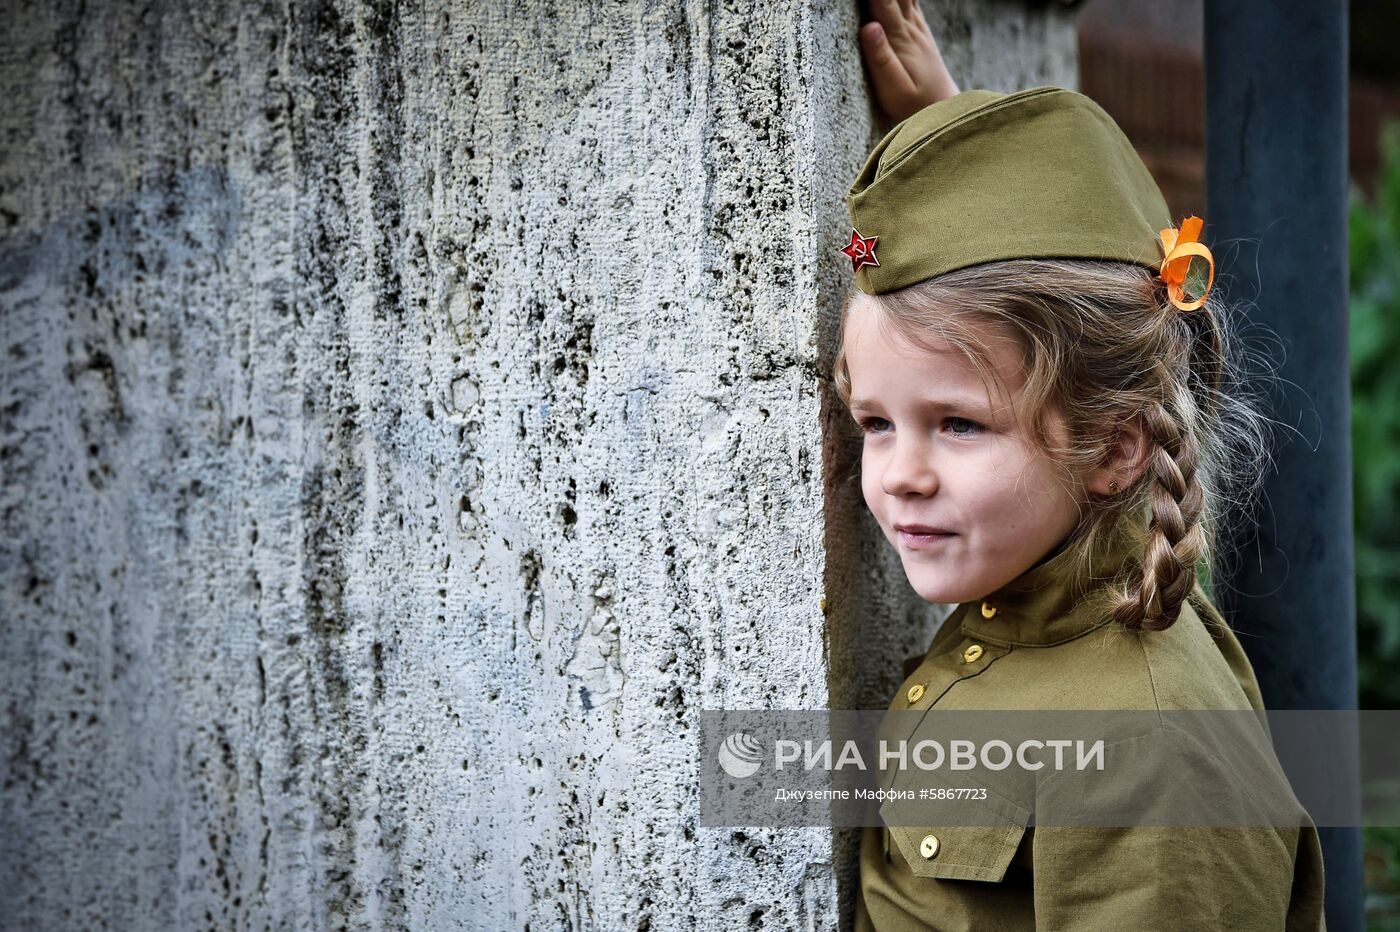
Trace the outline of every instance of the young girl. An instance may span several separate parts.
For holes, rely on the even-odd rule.
[[[1065,89],[1044,86],[1013,94],[957,90],[915,3],[877,0],[860,38],[880,104],[899,123],[871,153],[848,197],[854,229],[847,245],[856,283],[843,314],[834,380],[863,436],[862,483],[865,500],[921,598],[957,606],[895,696],[890,710],[1263,710],[1249,659],[1196,580],[1225,491],[1238,491],[1266,458],[1264,419],[1234,387],[1237,371],[1198,218],[1174,227],[1160,192],[1121,131],[1093,101]],[[1300,827],[869,826],[862,835],[856,929],[1321,929],[1323,876],[1317,831],[1306,819]],[[1187,269],[1195,257],[1209,270],[1188,295]]]

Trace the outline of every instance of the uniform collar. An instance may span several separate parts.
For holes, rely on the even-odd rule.
[[[1050,646],[1077,638],[1108,623],[1109,583],[1142,551],[1145,534],[1145,522],[1121,528],[1101,546],[1085,571],[1076,554],[1077,548],[1063,543],[1056,553],[981,600],[960,604],[962,632],[969,638],[1009,646]]]

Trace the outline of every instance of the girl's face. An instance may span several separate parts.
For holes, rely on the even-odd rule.
[[[1080,486],[1066,487],[1067,478],[1017,425],[1012,414],[1025,381],[1021,351],[1014,342],[987,331],[982,335],[993,366],[990,390],[971,361],[948,343],[933,352],[914,347],[877,323],[877,311],[863,295],[854,298],[844,333],[853,413],[863,432],[862,484],[865,501],[886,536],[899,553],[910,584],[926,602],[957,603],[980,600],[1036,564],[1071,533],[1079,519]],[[1057,442],[1065,442],[1063,421],[1053,416],[1049,427]]]

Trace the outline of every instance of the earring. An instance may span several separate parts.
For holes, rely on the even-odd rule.
[[[1119,484],[1115,481],[1111,481],[1109,485],[1109,491],[1111,495],[1116,495],[1120,492],[1120,488]]]

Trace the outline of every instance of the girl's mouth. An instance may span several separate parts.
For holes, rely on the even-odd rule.
[[[917,533],[899,529],[898,533],[901,541],[905,546],[916,549],[921,549],[935,547],[955,536],[953,532]]]

